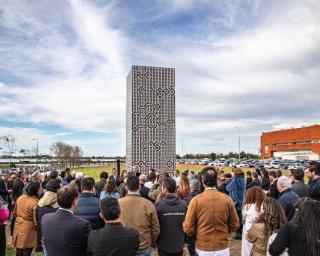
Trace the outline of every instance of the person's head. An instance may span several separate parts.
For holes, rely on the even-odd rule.
[[[282,176],[278,178],[277,183],[277,188],[280,193],[290,188],[291,188],[291,184],[289,178],[285,176]]]
[[[252,176],[252,172],[251,171],[247,171],[246,174],[247,178],[251,178]]]
[[[244,204],[245,205],[255,204],[256,205],[256,209],[259,213],[260,212],[262,204],[266,196],[265,195],[265,194],[261,188],[257,186],[256,186],[247,190],[246,193]]]
[[[66,168],[65,171],[66,175],[69,176],[71,171],[70,168]]]
[[[291,170],[291,178],[295,181],[303,181],[304,179],[304,171],[301,169],[293,169],[295,170]]]
[[[307,240],[308,252],[309,253],[305,255],[317,256],[315,255],[320,255],[320,245],[319,241],[320,225],[320,202],[311,199],[307,197],[305,198],[301,198],[296,205],[296,213],[292,220],[293,223],[301,227],[305,236]]]
[[[60,177],[64,179],[65,177],[66,179],[66,171],[61,171],[60,173]]]
[[[204,188],[212,188],[217,186],[217,172],[215,171],[209,170],[211,171],[206,172],[203,176],[202,178],[204,186],[206,187]]]
[[[58,178],[59,175],[58,171],[54,170],[50,172],[49,177],[51,180]]]
[[[318,177],[319,175],[316,165],[310,165],[305,169],[304,173],[305,171],[305,174],[309,180],[312,180]]]
[[[269,175],[267,170],[265,168],[261,168],[261,172],[262,172],[264,178],[269,179]]]
[[[59,179],[55,179],[50,181],[49,182],[46,187],[48,189],[46,190],[52,192],[57,193],[57,190],[61,188],[61,180]]]
[[[26,176],[24,171],[19,171],[17,174],[17,176],[19,179],[24,180]]]
[[[147,180],[148,178],[148,181],[151,181],[153,183],[156,179],[156,173],[155,172],[151,172],[148,176]]]
[[[180,186],[181,190],[185,192],[190,190],[189,179],[184,175],[180,175]]]
[[[121,174],[121,179],[125,179],[127,175],[127,171],[125,170],[123,170]]]
[[[102,171],[100,174],[100,179],[105,180],[109,179],[108,178],[108,173],[106,171]]]
[[[253,172],[252,174],[252,178],[255,179],[259,178],[258,177],[258,173],[257,172]]]
[[[138,192],[140,184],[139,183],[139,178],[136,176],[129,176],[127,179],[126,186],[128,191],[133,192]]]
[[[179,177],[180,175],[180,171],[179,170],[175,170],[174,175],[174,177]]]
[[[276,169],[276,174],[278,178],[282,176],[282,172],[279,168],[277,171]]]
[[[106,221],[114,221],[120,218],[121,209],[118,200],[112,197],[107,197],[103,199],[100,204],[100,217]]]
[[[268,172],[270,180],[271,181],[273,181],[278,178],[277,177],[276,171],[272,171],[274,170]]]
[[[195,192],[196,191],[200,192],[201,188],[201,184],[200,181],[196,180],[198,179],[194,179],[190,181],[190,188],[191,192]]]
[[[162,190],[165,194],[168,193],[175,193],[176,189],[176,183],[174,179],[170,177],[166,177],[163,179],[162,186]]]
[[[233,173],[234,173],[235,176],[244,176],[244,173],[241,168],[236,168]]]
[[[139,166],[140,165],[135,164],[134,166],[133,164],[132,171],[132,172],[137,173],[138,173],[140,169]]]
[[[158,179],[159,184],[162,184],[163,180],[165,177],[165,173],[163,171],[159,171],[157,177],[157,181]]]
[[[261,213],[255,222],[263,222],[265,225],[265,235],[268,237],[275,232],[279,232],[278,231],[286,222],[286,217],[282,207],[281,206],[278,201],[272,198],[266,197],[263,202],[262,204]]]
[[[145,184],[147,178],[145,174],[141,174],[139,177],[139,180],[140,184]]]
[[[28,183],[26,187],[26,195],[33,197],[37,197],[39,196],[40,186],[40,182],[38,181],[33,181],[29,183]]]
[[[68,185],[58,189],[57,194],[57,201],[59,205],[61,208],[74,210],[77,206],[78,202],[78,191],[76,187],[71,185]]]
[[[81,181],[81,189],[84,193],[84,191],[89,192],[89,191],[95,193],[95,182],[94,178],[90,177],[84,177]]]
[[[105,187],[105,191],[109,193],[115,192],[116,190],[116,186],[115,182],[111,179],[110,179],[106,182]]]
[[[117,171],[116,168],[113,168],[112,171],[112,175],[115,176],[117,175]]]
[[[39,171],[36,171],[32,173],[31,178],[32,181],[41,181],[41,175]]]
[[[2,179],[7,182],[9,180],[10,176],[9,172],[7,172],[3,174]]]

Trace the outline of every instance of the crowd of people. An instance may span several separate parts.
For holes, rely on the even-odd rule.
[[[320,163],[311,161],[306,170],[291,170],[289,177],[282,175],[281,171],[268,171],[264,169],[257,169],[253,172],[244,173],[240,168],[233,167],[231,173],[224,173],[222,168],[206,167],[198,174],[188,170],[181,172],[177,170],[171,176],[167,172],[152,170],[145,174],[139,173],[139,166],[133,166],[132,171],[118,173],[115,168],[110,175],[106,172],[101,172],[99,182],[81,173],[72,172],[69,168],[61,172],[51,171],[48,177],[42,177],[41,172],[35,171],[28,175],[23,170],[16,174],[8,172],[3,175],[0,180],[0,256],[5,255],[6,245],[5,223],[10,223],[10,231],[17,256],[29,256],[33,250],[42,252],[46,256],[125,255],[149,256],[155,249],[159,256],[181,256],[186,244],[190,255],[207,256],[230,256],[229,245],[230,236],[234,233],[234,239],[241,240],[241,256],[284,255],[301,255],[320,256]],[[309,181],[307,185],[304,181],[305,175]]]

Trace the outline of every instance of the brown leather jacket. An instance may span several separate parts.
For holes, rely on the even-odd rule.
[[[155,207],[150,201],[144,198],[137,194],[129,194],[125,197],[118,200],[121,208],[121,222],[125,227],[130,228],[136,229],[139,233],[139,241],[140,239],[139,251],[147,250],[147,249],[151,248],[152,243],[155,243],[160,233],[160,228],[158,219]]]
[[[235,231],[239,228],[239,221],[233,201],[230,197],[216,190],[210,190],[206,190],[201,194],[198,195],[191,200],[183,226],[184,232],[189,236],[196,235],[196,242],[195,247],[200,250],[207,251],[213,251],[222,250],[228,248],[228,232]]]

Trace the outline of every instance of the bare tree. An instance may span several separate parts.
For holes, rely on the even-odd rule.
[[[50,149],[53,154],[58,161],[59,166],[63,168],[63,167],[67,167],[73,165],[79,165],[81,157],[82,157],[83,153],[82,149],[78,146],[73,146],[63,142],[57,142],[53,143]]]
[[[2,141],[6,148],[9,156],[10,161],[10,165],[11,167],[12,157],[12,156],[15,150],[16,137],[13,137],[15,136],[8,134],[10,135],[5,135],[0,137],[1,142]]]

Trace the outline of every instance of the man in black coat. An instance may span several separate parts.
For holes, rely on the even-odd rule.
[[[90,221],[74,216],[74,210],[78,203],[78,194],[77,190],[74,186],[68,185],[58,190],[57,195],[57,200],[60,207],[56,212],[47,214],[43,216],[41,221],[42,229],[42,236],[45,253],[48,256],[86,256],[88,236],[90,231]]]
[[[103,191],[108,178],[108,173],[105,171],[104,171],[100,173],[100,178],[101,180],[95,184],[96,189],[98,198],[100,198],[100,195],[102,191]]]
[[[278,179],[276,171],[269,171],[270,185],[268,196],[272,198],[277,199],[279,198],[279,194],[280,194],[277,188],[277,181]]]
[[[299,197],[308,197],[310,193],[309,187],[308,185],[304,183],[304,173],[302,169],[298,169],[296,170],[291,170],[291,180],[292,184],[291,187],[293,191],[299,195]]]
[[[252,175],[253,180],[248,184],[246,185],[246,189],[248,189],[256,186],[261,187],[262,187],[262,184],[258,177],[258,173],[257,172],[253,172]]]
[[[110,179],[115,183],[117,187],[120,185],[120,178],[116,169],[114,167],[112,170],[112,175],[108,178]]]
[[[98,230],[94,230],[89,234],[88,243],[88,256],[135,256],[137,251],[139,247],[139,234],[136,230],[123,227],[120,220],[120,212],[121,212],[119,203],[117,199],[110,197],[108,197],[102,200],[100,208],[101,210],[100,215],[104,220],[106,224],[104,228]]]
[[[162,193],[164,196],[161,200],[156,203],[156,208],[159,221],[160,227],[161,232],[157,242],[158,254],[159,256],[172,255],[180,255],[182,256],[183,252],[184,243],[185,235],[182,226],[185,216],[187,209],[186,202],[181,199],[175,194],[176,190],[176,183],[174,179],[170,177],[166,177],[163,181],[162,186]]]
[[[10,175],[7,173],[5,173],[0,179],[0,196],[4,201],[8,202],[9,194],[8,188],[7,185],[8,180]]]
[[[78,205],[77,206],[74,213],[75,215],[76,216],[87,220],[90,221],[91,229],[98,229],[104,227],[104,222],[100,217],[99,212],[100,214],[100,199],[96,197],[95,182],[93,178],[91,177],[84,177],[81,182],[81,188],[82,192],[79,195]]]
[[[320,164],[316,162],[311,162],[309,166],[305,169],[305,173],[307,177],[309,180],[310,198],[314,199],[315,200],[320,201]]]

